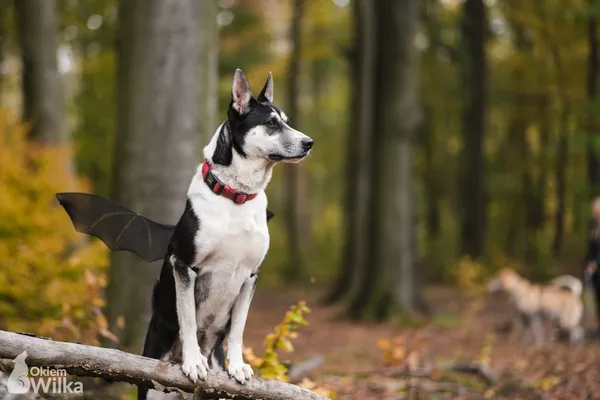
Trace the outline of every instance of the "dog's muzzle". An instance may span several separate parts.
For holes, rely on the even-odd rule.
[[[276,162],[288,160],[300,160],[306,157],[309,153],[313,146],[314,142],[311,138],[307,137],[301,140],[302,152],[301,154],[294,156],[285,156],[281,154],[277,153],[272,153],[267,156],[272,161],[276,161]]]

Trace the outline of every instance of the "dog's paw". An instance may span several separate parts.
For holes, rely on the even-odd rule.
[[[197,351],[193,351],[188,353],[189,354],[184,353],[183,357],[182,372],[187,376],[195,383],[197,382],[198,378],[202,379],[206,379],[209,367],[207,358],[200,353],[199,348]]]
[[[245,381],[250,379],[254,374],[251,366],[242,362],[233,362],[229,361],[228,370],[229,375],[243,385]]]

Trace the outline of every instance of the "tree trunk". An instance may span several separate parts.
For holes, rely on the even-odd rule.
[[[508,126],[507,139],[506,164],[507,170],[512,172],[515,176],[520,176],[520,180],[515,179],[515,190],[510,193],[507,203],[506,211],[513,217],[505,222],[508,226],[505,251],[509,258],[516,259],[520,257],[520,250],[523,237],[523,233],[525,218],[523,205],[527,195],[528,187],[524,184],[528,178],[528,169],[527,163],[531,160],[527,156],[527,140],[526,133],[527,127],[526,110],[522,93],[515,93],[513,100],[514,105],[511,109],[512,118]],[[513,75],[513,83],[518,85],[522,83],[522,75],[518,73]]]
[[[559,136],[556,149],[557,154],[555,174],[556,190],[556,197],[557,209],[555,215],[555,229],[552,247],[552,252],[554,257],[559,256],[562,246],[564,235],[565,214],[566,206],[566,178],[568,162],[567,158],[568,154],[568,132],[569,128],[570,106],[565,102],[560,105],[564,108],[561,112],[559,123]]]
[[[22,71],[22,91],[23,95],[22,116],[23,120],[30,124],[29,137],[44,144],[61,144],[67,141],[68,137],[64,122],[64,104],[63,81],[58,69],[57,53],[58,45],[56,0],[15,0],[15,8],[17,16],[18,37],[21,49]]]
[[[339,276],[327,300],[331,304],[348,296],[353,289],[358,287],[362,278],[363,266],[367,263],[368,243],[366,232],[370,223],[370,203],[372,199],[371,186],[370,188],[373,126],[373,118],[375,51],[375,16],[373,6],[369,0],[356,0],[353,9],[355,45],[351,55],[351,99],[347,143],[345,207],[344,246]]]
[[[7,51],[7,38],[9,34],[9,24],[8,22],[14,13],[13,8],[13,1],[9,0],[1,0],[0,5],[0,65],[2,65],[6,59]],[[3,74],[0,74],[0,106],[4,107],[4,95],[5,91],[4,84],[4,78]]]
[[[370,159],[372,171],[370,191],[373,197],[370,206],[372,224],[362,235],[369,245],[368,257],[362,265],[364,279],[360,281],[360,288],[350,303],[348,314],[354,318],[383,320],[389,318],[393,312],[401,310],[409,314],[415,310],[416,292],[414,234],[414,187],[413,176],[414,168],[413,141],[420,119],[418,92],[418,75],[417,54],[414,44],[418,19],[418,0],[408,0],[392,2],[380,0],[375,3],[376,43],[375,100],[371,105],[374,111],[374,140]]]
[[[305,250],[309,239],[307,222],[310,216],[308,210],[307,181],[306,173],[295,165],[287,164],[285,169],[287,189],[286,194],[286,220],[288,236],[288,260],[285,275],[286,281],[293,282],[301,278],[304,272]],[[298,102],[300,93],[300,69],[302,45],[301,41],[305,7],[304,0],[294,0],[291,31],[292,50],[288,74],[288,89],[287,114],[294,127],[299,128],[298,120],[300,115]]]
[[[529,221],[528,224],[532,232],[538,232],[543,228],[546,221],[546,192],[548,176],[548,167],[550,164],[548,153],[543,150],[549,148],[550,144],[551,129],[550,122],[551,118],[549,108],[549,100],[547,95],[543,95],[537,105],[537,116],[540,132],[540,151],[538,152],[537,161],[540,172],[534,180],[530,198],[525,200],[529,203],[526,206]]]
[[[461,200],[461,241],[463,253],[477,258],[484,254],[486,226],[486,202],[484,144],[486,125],[487,101],[487,66],[485,45],[486,41],[487,23],[486,7],[483,0],[465,0],[463,7],[461,26],[463,45],[463,57],[462,80],[465,91],[465,103],[463,113],[463,158]]]
[[[413,267],[412,268],[412,278],[409,274],[408,277],[413,279],[412,286],[412,294],[411,305],[412,311],[420,313],[431,317],[431,309],[425,299],[423,291],[421,290],[423,286],[423,264],[418,253],[418,244],[417,235],[418,221],[416,207],[413,207],[413,216],[411,238],[412,242],[411,245]],[[411,284],[404,279],[404,276],[401,276],[403,284],[398,287],[399,290],[405,290],[402,286]]]
[[[515,68],[510,77],[512,85],[515,89],[511,96],[512,100],[510,110],[511,117],[508,125],[506,151],[504,151],[505,169],[521,179],[514,181],[515,190],[512,190],[506,202],[508,206],[505,211],[512,217],[507,220],[508,228],[506,238],[506,246],[505,251],[510,259],[517,259],[523,256],[523,252],[527,253],[530,249],[534,249],[533,243],[528,243],[530,236],[527,231],[528,215],[526,211],[527,200],[530,196],[531,189],[530,174],[530,164],[534,161],[529,152],[529,144],[527,138],[527,131],[530,119],[530,114],[527,104],[527,95],[524,90],[525,72],[524,68]],[[522,25],[519,20],[509,18],[509,23],[514,37],[513,42],[518,55],[522,55],[530,52],[529,44]],[[508,1],[506,7],[515,7],[514,2]],[[528,244],[523,246],[524,241]]]
[[[120,2],[119,14],[118,49],[117,133],[112,197],[120,203],[150,218],[161,222],[176,223],[185,206],[186,191],[199,160],[198,128],[197,123],[198,108],[199,14],[195,0],[129,0]],[[109,273],[109,284],[107,290],[107,315],[110,327],[121,338],[120,347],[134,351],[140,351],[149,318],[151,291],[158,274],[160,263],[148,264],[129,253],[113,253]],[[124,316],[125,326],[121,331],[118,323],[119,316]]]
[[[598,25],[596,16],[598,4],[598,0],[589,0],[590,15],[588,23],[588,59],[587,92],[590,111],[588,117],[588,123],[587,170],[589,186],[589,194],[590,200],[594,198],[600,194],[600,163],[594,147],[598,145],[598,133],[600,129],[600,119],[597,115],[599,111],[597,101],[597,92],[598,78],[600,71],[600,67],[599,48],[597,26]]]
[[[552,245],[552,254],[556,258],[561,252],[564,235],[565,214],[566,206],[566,180],[568,164],[568,149],[569,123],[571,103],[567,89],[566,72],[560,52],[560,47],[556,44],[548,37],[546,37],[556,74],[556,81],[561,110],[558,125],[558,138],[557,142],[555,168],[556,199],[557,209],[555,215],[555,228],[554,237]]]
[[[218,60],[219,42],[218,27],[216,21],[217,5],[215,0],[198,1],[201,23],[199,36],[200,46],[200,86],[199,90],[203,93],[199,98],[200,112],[200,117],[198,118],[200,135],[202,143],[208,143],[214,134],[217,128],[218,108]]]
[[[426,207],[426,218],[425,223],[428,243],[431,243],[437,239],[441,231],[441,212],[440,203],[442,191],[438,182],[439,176],[439,172],[436,168],[434,154],[436,146],[434,133],[434,129],[430,121],[432,114],[429,109],[425,109],[425,116],[424,121],[421,127],[422,141],[422,149],[425,163],[423,175]]]

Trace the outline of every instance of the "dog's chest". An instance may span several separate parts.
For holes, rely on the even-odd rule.
[[[258,221],[251,215],[235,214],[228,218],[212,218],[204,223],[196,238],[197,256],[199,270],[216,268],[230,270],[241,268],[252,270],[259,266],[267,252],[269,244],[269,237],[266,222]]]
[[[199,329],[221,329],[227,322],[231,308],[243,285],[257,271],[267,252],[269,244],[269,236],[266,222],[265,205],[258,205],[261,209],[248,208],[234,208],[228,212],[214,213],[206,212],[200,215],[200,228],[195,239],[197,254],[196,264],[198,271],[195,288],[195,296]],[[211,322],[210,326],[205,325],[207,320]],[[203,211],[208,211],[209,207],[204,207]]]

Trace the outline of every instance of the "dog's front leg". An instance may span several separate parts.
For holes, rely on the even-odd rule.
[[[256,283],[257,275],[255,274],[244,283],[240,292],[232,308],[231,321],[231,326],[228,338],[228,347],[227,351],[228,369],[229,375],[233,377],[239,382],[243,384],[246,380],[250,379],[253,374],[251,366],[244,363],[243,358],[242,346],[243,340],[243,334],[250,305]]]
[[[183,361],[182,368],[183,372],[187,376],[195,383],[198,378],[205,379],[207,375],[208,365],[208,359],[202,354],[198,344],[194,290],[194,286],[197,275],[190,267],[182,263],[172,256],[171,259],[175,283],[176,295],[176,305],[179,328],[179,333],[182,346],[182,357]]]

